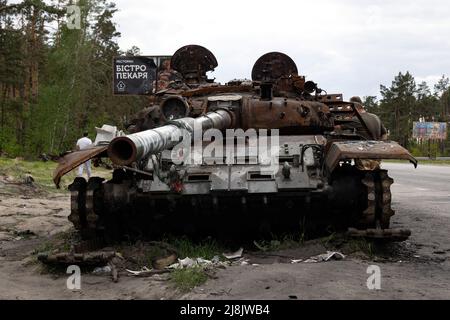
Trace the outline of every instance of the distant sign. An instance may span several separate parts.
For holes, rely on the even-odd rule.
[[[419,139],[430,140],[447,140],[447,123],[437,122],[413,122],[413,138]]]
[[[144,95],[152,93],[157,74],[157,65],[153,59],[149,57],[137,56],[131,56],[127,57],[118,57],[114,58],[114,73],[113,90],[114,94],[123,95]]]

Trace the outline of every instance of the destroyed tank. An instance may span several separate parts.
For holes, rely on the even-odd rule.
[[[362,171],[354,162],[362,160],[399,159],[417,163],[410,153],[396,142],[368,140],[355,131],[336,132],[335,128],[357,118],[370,134],[354,103],[345,101],[342,94],[328,94],[315,83],[300,76],[296,65],[291,58],[281,52],[270,52],[259,58],[253,66],[251,80],[233,80],[223,86],[207,78],[206,73],[217,67],[217,60],[210,51],[200,46],[190,45],[179,49],[171,58],[171,80],[150,96],[150,106],[141,111],[127,126],[128,135],[113,134],[106,142],[85,150],[67,153],[54,173],[54,180],[57,185],[63,175],[89,159],[109,158],[115,166],[110,180],[92,176],[88,181],[79,177],[69,187],[71,194],[71,212],[69,219],[85,238],[103,236],[115,238],[147,236],[158,237],[166,233],[200,236],[253,239],[279,233],[316,234],[344,230],[355,236],[404,241],[410,234],[410,230],[389,228],[392,214],[390,185],[394,182],[380,167]]]

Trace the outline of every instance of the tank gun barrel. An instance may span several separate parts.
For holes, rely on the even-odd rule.
[[[188,117],[172,121],[170,124],[162,126],[158,128],[143,131],[113,139],[108,148],[108,155],[114,164],[121,165],[128,165],[149,155],[158,153],[164,150],[172,148],[180,142],[178,139],[172,139],[172,137],[183,137],[183,130],[187,130],[191,135],[191,140],[193,137],[194,128],[202,128],[202,132],[209,129],[226,129],[231,127],[233,122],[233,118],[230,112],[226,110],[217,110],[206,114],[197,118],[192,118]]]

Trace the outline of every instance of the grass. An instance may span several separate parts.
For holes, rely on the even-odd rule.
[[[13,177],[15,181],[21,182],[26,174],[30,174],[34,179],[36,185],[47,191],[54,192],[67,192],[67,186],[70,185],[76,176],[76,169],[64,176],[61,182],[61,189],[56,189],[56,188],[53,182],[53,172],[56,168],[58,164],[52,161],[42,162],[44,161],[26,161],[19,158],[13,159],[2,157],[0,157],[0,175],[9,176]],[[103,168],[98,168],[92,167],[92,174],[96,176],[107,177],[109,176],[111,172]]]
[[[304,245],[306,240],[307,240],[306,236],[307,236],[304,230],[300,230],[299,232],[295,233],[291,233],[278,235],[273,233],[270,240],[256,240],[252,242],[254,246],[261,251],[266,252],[289,249],[298,248]]]
[[[55,235],[51,238],[41,243],[41,245],[33,251],[33,255],[37,255],[41,253],[48,253],[57,250],[63,252],[70,251],[72,239],[74,238],[74,234],[71,230],[67,232],[62,232]]]
[[[52,251],[56,249],[56,244],[50,241],[44,241],[39,247],[34,250],[32,254],[37,256],[38,255],[41,253],[47,253]]]
[[[336,242],[338,240],[339,236],[336,232],[332,232],[330,235],[323,237],[320,239],[322,243],[325,247],[328,247],[333,246],[334,242]]]
[[[204,283],[208,280],[208,276],[205,272],[201,267],[194,267],[196,268],[177,269],[172,272],[170,281],[174,284],[176,288],[183,292],[187,292],[200,285]]]
[[[371,258],[373,258],[375,254],[375,249],[376,249],[373,242],[368,240],[362,239],[348,239],[347,245],[349,253],[355,253],[360,252],[366,255]]]
[[[252,243],[254,244],[256,248],[263,252],[268,252],[282,250],[295,248],[300,246],[304,243],[301,239],[300,241],[295,240],[293,236],[287,236],[280,240],[275,239],[271,240],[266,240],[256,241],[256,240]]]
[[[197,243],[185,237],[180,238],[173,238],[165,239],[164,241],[173,246],[176,250],[180,258],[190,257],[191,258],[196,258],[201,257],[201,258],[210,260],[215,256],[220,256],[226,250],[221,247],[216,241],[211,239],[207,239]]]
[[[134,268],[151,267],[152,265],[152,261],[156,258],[160,258],[168,255],[168,253],[165,249],[155,245],[142,244],[136,243],[124,243],[115,247],[115,249],[123,255],[125,259],[132,263]]]
[[[209,239],[197,242],[185,237],[165,236],[161,241],[143,242],[135,244],[131,243],[123,243],[119,248],[125,259],[140,267],[144,266],[151,267],[153,259],[166,256],[172,252],[176,252],[179,259],[183,259],[187,257],[194,258],[201,258],[210,260],[215,256],[220,256],[223,251],[221,246],[215,240]],[[174,286],[182,292],[187,292],[207,281],[209,277],[206,269],[200,265],[192,268],[175,269],[170,272],[170,281]]]

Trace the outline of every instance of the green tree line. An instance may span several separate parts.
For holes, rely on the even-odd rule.
[[[121,126],[136,112],[146,106],[146,97],[117,97],[112,94],[112,60],[114,56],[139,54],[139,49],[134,47],[125,52],[121,51],[117,43],[120,33],[113,22],[113,17],[117,9],[114,3],[106,0],[80,0],[75,2],[81,10],[79,28],[68,28],[67,6],[74,4],[72,0],[26,0],[13,4],[5,0],[0,0],[0,153],[15,156],[36,157],[42,153],[56,154],[73,148],[75,142],[84,131],[89,131],[91,137],[95,137],[95,127],[106,123]],[[364,100],[369,111],[377,113],[389,130],[390,138],[413,150],[418,154],[428,152],[412,139],[412,123],[422,117],[428,121],[449,121],[450,98],[449,79],[443,76],[432,91],[425,81],[417,84],[410,72],[397,74],[389,87],[381,84],[380,97],[367,96]],[[435,145],[437,155],[450,155],[450,144],[448,138],[445,143]]]
[[[445,141],[416,142],[412,137],[413,122],[418,121],[421,119],[428,122],[447,122],[447,126],[450,119],[450,82],[448,77],[442,76],[432,90],[426,82],[421,81],[418,85],[410,72],[402,73],[401,71],[394,79],[389,87],[384,85],[380,85],[380,101],[374,96],[368,96],[364,97],[363,101],[368,111],[378,115],[388,130],[390,139],[398,142],[409,149],[417,156],[450,156],[450,149],[449,129],[448,127],[447,138]]]
[[[146,101],[139,97],[117,97],[112,95],[112,60],[114,56],[140,52],[134,47],[128,52],[120,51],[117,41],[120,36],[112,19],[117,10],[114,3],[103,0],[80,0],[76,2],[80,9],[80,28],[68,28],[66,7],[73,2],[68,0],[43,1],[39,0],[24,0],[17,4],[9,4],[7,0],[0,0],[0,152],[13,156],[35,157],[43,153],[56,154],[65,150],[72,149],[77,138],[85,131],[89,131],[91,136],[95,137],[95,127],[105,123],[116,125],[126,122],[128,117],[142,108]]]

